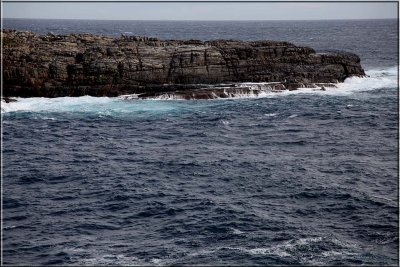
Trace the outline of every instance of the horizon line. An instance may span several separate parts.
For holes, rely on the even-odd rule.
[[[400,17],[388,18],[361,18],[353,19],[349,18],[349,19],[344,18],[320,19],[265,19],[267,20],[259,19],[222,19],[99,19],[67,18],[25,18],[17,17],[9,18],[3,17],[2,19],[15,19],[38,20],[79,20],[102,21],[327,21],[350,20],[398,20]]]

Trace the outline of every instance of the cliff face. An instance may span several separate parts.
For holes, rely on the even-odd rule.
[[[210,84],[244,82],[281,82],[280,89],[310,86],[314,83],[329,83],[342,82],[346,78],[353,75],[360,76],[365,75],[358,56],[350,53],[316,53],[313,49],[306,47],[299,47],[287,42],[269,41],[257,41],[249,42],[229,40],[203,41],[194,40],[182,41],[132,36],[116,38],[86,34],[74,34],[58,36],[50,34],[43,36],[30,32],[3,30],[3,95],[28,97],[33,96],[53,97],[90,95],[95,96],[113,96],[137,93],[155,94],[177,90],[198,90],[201,84]]]

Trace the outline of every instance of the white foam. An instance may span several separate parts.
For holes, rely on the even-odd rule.
[[[353,258],[358,255],[353,249],[358,247],[356,245],[341,241],[333,237],[311,237],[309,238],[292,239],[276,245],[252,248],[240,247],[219,247],[206,250],[201,250],[197,252],[188,254],[188,256],[195,257],[210,254],[217,253],[222,250],[230,250],[253,255],[277,256],[283,258],[288,258],[299,262],[306,265],[314,264],[323,265],[327,262],[326,258],[338,258],[349,257]],[[333,243],[335,248],[335,249],[328,250],[321,252],[316,252],[315,249],[309,249],[315,246],[329,246],[329,243]]]
[[[121,95],[117,97],[118,99],[129,100],[137,100],[139,95],[140,94],[130,94],[126,95]]]
[[[155,265],[159,266],[163,265],[163,260],[161,259],[153,258],[155,259],[151,259],[151,263]]]
[[[273,92],[266,90],[258,94],[252,93],[244,95],[235,95],[234,98],[252,98],[275,97],[300,94],[332,95],[348,95],[359,92],[388,88],[398,88],[398,65],[393,67],[376,69],[366,70],[366,77],[352,77],[348,78],[342,83],[337,84],[336,87],[325,87],[325,90],[319,90],[322,88],[301,88],[291,91],[287,90],[281,91],[273,91]],[[263,89],[263,87],[257,87],[257,85],[265,85],[265,83],[242,83],[243,86],[251,85],[255,89]],[[264,87],[268,89],[268,86]]]
[[[366,75],[369,77],[351,77],[346,79],[344,83],[339,84],[338,88],[341,91],[348,91],[352,92],[357,91],[363,91],[379,89],[388,88],[398,88],[398,67],[392,67],[385,69],[375,69],[366,71]]]
[[[148,99],[146,100],[186,100],[181,96],[177,95],[173,93],[167,93],[156,97]]]
[[[352,77],[348,78],[342,83],[336,84],[336,87],[325,87],[323,91],[321,87],[313,88],[299,88],[291,91],[287,90],[279,91],[275,90],[271,90],[271,86],[269,85],[274,83],[242,83],[237,86],[242,87],[250,87],[250,93],[241,93],[230,95],[230,98],[268,98],[292,95],[303,94],[326,95],[331,95],[344,96],[364,91],[388,88],[398,88],[398,66],[376,69],[366,70],[366,77]]]
[[[11,226],[4,226],[4,228],[2,229],[6,230],[15,228],[18,227],[13,225]]]
[[[92,249],[87,250],[82,248],[64,248],[64,251],[70,255],[72,261],[77,263],[77,265],[82,266],[97,266],[101,265],[122,266],[155,266],[166,265],[170,259],[164,259],[154,258],[147,260],[137,258],[139,257],[134,256],[115,253],[111,251],[100,251]]]
[[[108,254],[90,258],[85,258],[80,261],[79,264],[84,265],[90,266],[107,265],[113,265],[132,266],[145,265],[147,264],[141,261],[136,257],[132,256],[119,255],[121,254],[115,255]]]
[[[234,228],[232,228],[233,232],[233,234],[237,235],[241,235],[245,233],[244,232]]]
[[[270,247],[260,248],[254,248],[250,249],[244,248],[240,248],[238,249],[242,251],[253,255],[276,255],[282,257],[289,257],[294,256],[294,254],[299,246],[304,246],[309,245],[320,242],[323,240],[320,236],[315,238],[304,238],[296,240],[290,240],[278,245]]]
[[[16,102],[6,103],[3,99],[1,102],[1,113],[24,111],[41,112],[98,112],[100,116],[107,116],[114,112],[151,111],[166,111],[174,109],[174,105],[168,104],[161,104],[162,100],[183,100],[171,92],[170,94],[165,94],[154,99],[156,103],[151,104],[152,101],[126,101],[126,99],[132,100],[137,99],[137,95],[124,96],[112,98],[106,97],[92,97],[88,96],[76,97],[44,98],[16,98]],[[239,87],[250,86],[256,90],[250,90],[250,93],[240,93],[229,96],[232,98],[261,98],[280,97],[289,95],[302,94],[337,95],[348,95],[357,92],[388,88],[398,88],[398,66],[389,68],[375,69],[366,71],[367,77],[351,77],[347,79],[342,83],[338,84],[337,88],[333,87],[327,87],[324,92],[316,88],[302,88],[292,91],[270,91],[267,83],[247,83],[239,84]]]
[[[8,103],[2,102],[2,112],[29,111],[41,112],[42,111],[66,112],[77,111],[89,111],[95,109],[99,109],[105,107],[109,104],[114,101],[112,98],[104,97],[97,97],[83,96],[81,97],[71,97],[49,98],[39,98],[35,97],[31,98],[16,98],[17,101]]]
[[[145,111],[156,112],[161,111],[163,112],[175,109],[176,107],[170,103],[165,103],[150,101],[127,101],[119,98],[82,96],[83,97],[71,97],[49,98],[16,98],[17,102],[6,103],[2,100],[1,111],[2,113],[15,112],[58,112],[62,113],[85,112],[90,112],[98,114],[101,117],[109,116],[115,112],[120,113]]]

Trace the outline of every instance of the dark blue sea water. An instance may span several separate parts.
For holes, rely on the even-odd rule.
[[[110,35],[131,34],[155,36],[171,39],[214,39],[218,38],[287,40],[300,45],[308,45],[319,50],[343,50],[358,53],[370,78],[350,78],[338,88],[315,92],[310,89],[252,97],[196,101],[150,100],[127,101],[117,98],[41,98],[19,99],[17,103],[2,104],[3,244],[3,264],[19,265],[300,265],[397,265],[399,257],[398,147],[398,49],[397,20],[360,21],[283,22],[171,22],[6,20],[3,27],[31,30],[41,33],[89,32]]]

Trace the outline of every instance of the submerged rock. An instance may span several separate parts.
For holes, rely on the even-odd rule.
[[[4,97],[0,98],[6,103],[17,102],[17,100],[13,98],[9,97]]]
[[[271,90],[294,90],[300,87],[318,87],[318,83],[328,84],[343,82],[347,77],[366,75],[360,64],[360,59],[356,54],[338,52],[316,53],[312,48],[296,46],[288,42],[276,41],[252,41],[222,40],[207,41],[191,40],[161,40],[154,38],[135,36],[122,36],[118,38],[88,34],[55,35],[51,33],[44,35],[39,35],[32,32],[9,30],[3,30],[3,96],[41,97],[80,96],[84,95],[99,96],[113,96],[137,94],[139,98],[161,96],[173,92],[184,99],[221,97],[235,93],[256,93],[261,90],[236,88],[237,84],[245,82],[268,83]],[[222,88],[212,85],[232,83],[233,88]]]

